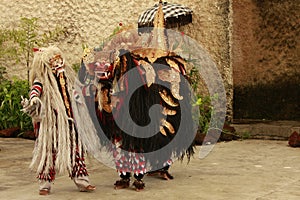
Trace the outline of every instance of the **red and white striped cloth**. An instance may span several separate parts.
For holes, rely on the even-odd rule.
[[[39,80],[35,79],[32,86],[30,93],[30,100],[34,97],[40,97],[42,94],[43,89],[43,85],[42,84]]]

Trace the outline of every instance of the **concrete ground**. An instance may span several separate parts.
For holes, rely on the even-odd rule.
[[[175,162],[170,171],[175,178],[174,180],[166,181],[153,177],[145,177],[144,179],[146,186],[145,191],[137,192],[131,188],[122,190],[113,190],[113,184],[118,177],[116,171],[103,165],[93,158],[86,159],[92,183],[97,186],[97,191],[90,193],[78,192],[73,182],[69,179],[67,175],[62,176],[58,175],[52,188],[52,193],[48,196],[42,196],[38,195],[38,187],[34,173],[29,171],[28,167],[31,160],[31,153],[33,149],[34,141],[15,138],[0,138],[0,199],[6,200],[23,199],[33,200],[38,199],[72,200],[91,199],[95,200],[100,199],[115,199],[119,200],[128,199],[138,200],[159,199],[174,199],[233,200],[295,200],[300,198],[300,148],[292,148],[287,145],[287,141],[263,140],[249,140],[225,142],[216,144],[211,152],[204,158],[200,159],[198,158],[200,146],[197,148],[197,152],[194,159],[188,164],[179,162]]]

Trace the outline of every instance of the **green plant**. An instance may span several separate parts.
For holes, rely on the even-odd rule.
[[[0,86],[0,103],[1,101],[0,110],[0,130],[3,129],[15,127],[20,127],[21,131],[32,130],[32,125],[31,118],[25,114],[21,112],[22,107],[20,103],[21,101],[21,95],[26,96],[28,96],[29,85],[27,80],[22,80],[15,78],[13,80],[9,80],[5,79],[1,81]]]
[[[63,29],[57,26],[54,30],[45,32],[40,31],[38,24],[38,18],[21,18],[15,29],[6,29],[1,26],[0,33],[0,82],[0,130],[15,127],[20,127],[21,132],[29,130],[32,130],[32,122],[30,117],[20,111],[22,108],[21,103],[21,94],[25,97],[28,96],[29,86],[29,67],[33,54],[32,47],[38,47],[64,39],[65,35]],[[26,65],[27,73],[27,80],[21,80],[17,78],[10,80],[6,79],[4,75],[6,74],[6,68],[8,64],[7,60],[15,60],[16,64],[20,63],[20,65]]]
[[[5,80],[4,74],[6,74],[7,73],[5,67],[0,66],[0,80],[1,82]]]
[[[38,23],[38,18],[28,18],[24,17],[20,19],[16,29],[8,30],[2,30],[2,34],[5,38],[5,43],[0,41],[0,45],[2,46],[7,57],[14,58],[18,62],[24,60],[22,64],[25,64],[27,71],[27,79],[29,79],[29,68],[32,56],[33,56],[33,47],[40,47],[44,45],[48,45],[50,43],[54,43],[58,41],[63,40],[65,36],[64,32],[65,32],[63,28],[56,26],[52,31],[41,32]]]
[[[242,131],[241,136],[243,140],[250,139],[251,138],[251,134],[248,132],[243,132]]]
[[[32,49],[34,45],[38,45],[40,39],[38,37],[38,27],[37,22],[38,18],[21,18],[19,28],[12,31],[11,34],[14,41],[14,42],[18,44],[18,53],[22,55],[25,58],[27,71],[27,78],[29,81],[29,69],[30,59],[32,55]],[[20,58],[20,57],[21,56],[17,57]]]
[[[77,73],[79,70],[81,66],[80,67],[80,63],[76,63],[72,64],[72,66],[73,70]]]
[[[188,80],[190,84],[191,88],[195,93],[196,97],[196,100],[192,104],[198,108],[199,114],[198,119],[194,119],[199,121],[198,122],[198,131],[201,133],[207,133],[207,132],[210,127],[211,118],[213,114],[212,98],[216,98],[215,97],[211,97],[202,90],[199,88],[204,86],[199,85],[199,83],[201,84],[202,83],[200,74],[199,73],[198,69],[196,66],[197,61],[190,58],[186,61],[188,61],[189,68],[190,68],[188,76]]]
[[[211,98],[208,96],[201,96],[199,93],[197,96],[197,100],[193,105],[193,106],[197,106],[199,109],[199,117],[198,121],[199,125],[198,130],[199,128],[200,133],[207,133],[208,130],[210,126],[210,121],[213,109],[212,110],[211,103]]]

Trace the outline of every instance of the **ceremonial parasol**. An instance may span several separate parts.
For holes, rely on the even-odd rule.
[[[160,1],[164,15],[165,21],[165,28],[172,28],[177,27],[188,24],[192,22],[192,15],[193,11],[189,8],[183,5],[164,2]],[[150,8],[145,11],[139,16],[138,23],[138,28],[151,27],[153,27],[153,23],[154,17],[158,9],[159,5],[160,4],[155,4],[154,6]]]

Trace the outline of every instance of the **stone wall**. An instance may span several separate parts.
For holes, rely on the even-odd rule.
[[[300,21],[299,14],[300,12],[299,1],[289,0],[271,0],[267,1],[259,0],[232,0],[233,17],[232,48],[232,63],[234,86],[234,119],[241,119],[294,120],[300,120],[300,62],[299,58],[300,54],[300,39],[299,35],[300,31]]]
[[[300,119],[299,90],[300,85],[299,34],[299,2],[292,0],[271,0],[267,1],[259,0],[185,0],[177,2],[175,0],[170,2],[184,4],[193,10],[193,23],[178,29],[194,39],[207,50],[218,67],[222,75],[227,96],[227,120],[236,119]],[[64,35],[58,44],[66,54],[68,62],[72,64],[79,63],[82,52],[82,45],[97,46],[113,32],[120,22],[125,25],[132,24],[136,25],[139,14],[157,2],[156,0],[143,1],[117,0],[106,1],[100,0],[68,0],[64,1],[54,0],[0,0],[0,20],[1,28],[15,28],[21,17],[31,18],[35,17],[39,18],[38,22],[43,32],[53,29],[58,26],[64,31]],[[13,63],[8,61],[0,64],[7,67],[9,77],[16,75],[22,78],[26,78],[25,62]]]
[[[129,0],[113,0],[107,1],[101,0],[67,0],[63,1],[57,0],[1,0],[0,5],[0,22],[4,28],[11,28],[18,22],[21,17],[25,17],[30,18],[35,17],[39,18],[38,22],[41,27],[41,31],[53,30],[58,25],[63,28],[65,37],[59,43],[60,48],[65,52],[69,63],[73,64],[79,62],[82,52],[82,45],[86,44],[93,47],[98,45],[113,32],[120,22],[125,25],[137,23],[138,17],[143,11],[158,2],[157,0],[144,1],[140,0],[133,1]],[[213,59],[218,67],[222,75],[227,93],[228,120],[230,120],[232,115],[232,70],[230,66],[228,19],[229,7],[229,0],[186,0],[178,1],[172,0],[171,3],[179,3],[190,7],[193,11],[193,23],[184,27],[178,29],[197,41],[206,49]],[[16,75],[25,79],[26,70],[23,63],[19,63],[8,67],[7,69],[9,76]]]

